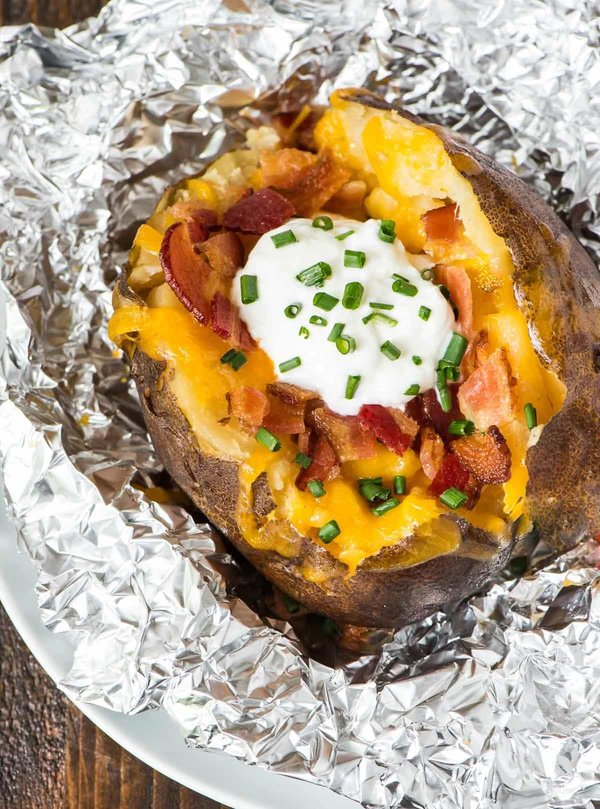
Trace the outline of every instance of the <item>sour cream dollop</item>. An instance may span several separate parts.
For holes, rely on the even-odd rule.
[[[314,226],[310,219],[292,219],[285,225],[261,236],[234,282],[232,293],[251,334],[273,361],[278,379],[318,392],[331,410],[344,415],[355,415],[363,404],[378,404],[402,409],[416,394],[435,387],[437,366],[450,341],[455,324],[453,311],[437,285],[422,277],[416,265],[419,259],[408,254],[399,238],[390,243],[380,238],[380,221],[334,220],[334,227],[327,230]],[[297,277],[320,262],[330,267],[331,273],[320,286],[308,285]],[[255,276],[258,297],[250,303],[242,303],[243,276]],[[359,283],[363,290],[357,308],[348,308],[348,284]],[[343,324],[342,335],[348,342],[329,339],[336,324]],[[295,240],[276,246],[287,231],[294,233]],[[395,288],[408,289],[410,294],[394,291],[395,275],[403,279]],[[319,292],[338,300],[330,310],[318,304],[331,305],[332,299],[319,297]],[[354,263],[362,263],[362,252],[365,266],[345,266]],[[354,231],[343,239],[335,238]]]

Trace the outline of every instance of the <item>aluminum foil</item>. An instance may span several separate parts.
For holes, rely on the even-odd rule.
[[[0,29],[0,258],[6,300],[7,344],[1,358],[0,446],[5,492],[24,550],[38,566],[38,599],[47,626],[76,638],[75,663],[62,688],[77,699],[130,713],[161,705],[180,723],[191,743],[329,787],[370,807],[593,807],[600,801],[600,602],[597,547],[591,543],[544,567],[541,548],[534,549],[534,571],[522,577],[502,576],[481,595],[398,633],[377,656],[334,667],[306,655],[289,625],[262,618],[226,585],[229,572],[240,570],[216,534],[176,506],[161,504],[145,496],[161,469],[144,431],[132,385],[106,334],[111,286],[139,221],[146,217],[167,183],[199,170],[219,152],[236,142],[256,111],[325,100],[332,87],[364,84],[456,129],[533,183],[561,212],[595,255],[600,250],[600,75],[598,3],[573,0],[443,0],[408,0],[385,6],[374,0],[336,2],[235,0],[115,0],[96,18],[61,32],[26,27]]]

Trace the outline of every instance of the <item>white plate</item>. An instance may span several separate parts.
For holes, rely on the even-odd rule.
[[[164,711],[156,710],[133,716],[118,714],[103,708],[76,703],[83,713],[103,731],[128,751],[156,770],[189,788],[236,809],[304,809],[308,806],[317,806],[321,809],[357,809],[358,804],[317,786],[246,765],[224,754],[214,754],[187,747],[177,725]],[[4,503],[0,498],[0,600],[24,641],[48,674],[57,682],[68,672],[72,658],[72,645],[67,635],[52,633],[43,625],[35,594],[35,575],[32,563],[17,548],[15,529],[6,517]]]

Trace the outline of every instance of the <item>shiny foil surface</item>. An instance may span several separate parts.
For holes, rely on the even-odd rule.
[[[464,134],[485,151],[535,184],[596,256],[600,245],[600,109],[599,4],[574,0],[408,0],[385,6],[373,0],[334,2],[279,0],[115,0],[96,18],[58,33],[29,26],[0,29],[0,261],[6,298],[7,342],[1,358],[0,452],[9,509],[18,526],[21,546],[38,567],[37,595],[45,622],[55,632],[71,632],[76,644],[75,664],[62,687],[77,699],[129,713],[160,705],[178,721],[192,744],[329,787],[370,807],[493,808],[594,807],[600,800],[600,599],[594,542],[548,564],[541,546],[532,549],[535,572],[518,577],[504,574],[481,595],[397,633],[378,656],[335,668],[307,657],[288,624],[261,619],[224,581],[238,567],[216,534],[180,508],[149,500],[143,490],[155,484],[161,468],[143,428],[133,385],[121,358],[106,337],[112,285],[136,230],[168,183],[199,171],[220,152],[238,142],[257,110],[292,109],[312,100],[325,101],[333,87],[364,85]]]

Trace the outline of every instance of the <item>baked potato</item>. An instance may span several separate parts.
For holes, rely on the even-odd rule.
[[[526,183],[446,129],[423,121],[363,89],[334,92],[329,108],[280,117],[247,133],[247,148],[224,154],[202,174],[168,188],[148,222],[138,229],[126,271],[116,287],[109,336],[127,353],[149,433],[163,464],[187,495],[266,578],[305,608],[346,624],[393,628],[421,618],[475,591],[506,564],[515,541],[537,528],[555,550],[571,548],[600,523],[600,281],[590,257],[556,215]]]

